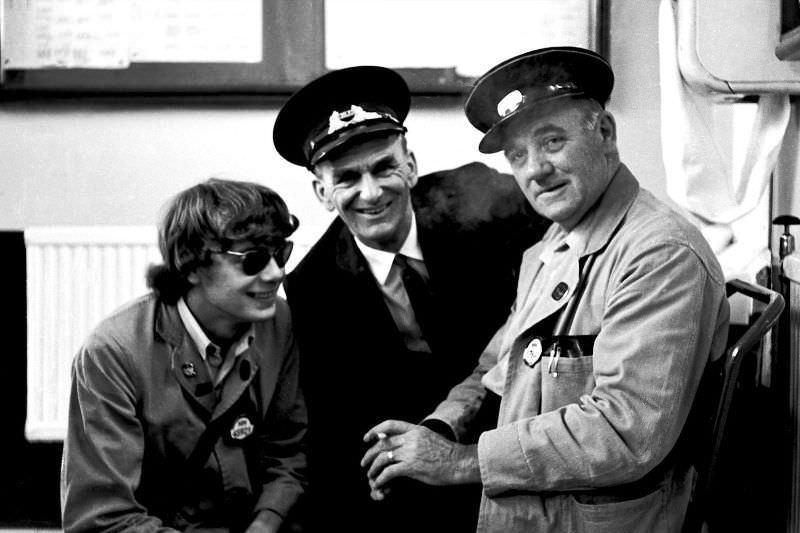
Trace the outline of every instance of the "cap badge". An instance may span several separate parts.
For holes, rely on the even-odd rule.
[[[500,100],[500,101],[497,105],[497,112],[500,117],[504,117],[510,114],[519,108],[523,104],[525,99],[523,94],[518,90],[513,90]]]
[[[520,108],[529,100],[531,104],[539,100],[546,100],[550,98],[566,94],[575,94],[581,92],[577,85],[571,82],[564,82],[541,86],[537,86],[533,88],[525,94],[516,89],[510,92],[499,101],[497,105],[497,109],[498,115],[502,118],[507,116]]]
[[[375,112],[366,111],[361,107],[357,105],[351,105],[349,110],[339,112],[334,110],[329,118],[328,134],[331,134],[349,126],[373,119],[390,118],[389,116]]]
[[[236,419],[231,428],[230,433],[231,438],[235,440],[243,440],[253,433],[254,429],[254,426],[247,416],[241,416]]]

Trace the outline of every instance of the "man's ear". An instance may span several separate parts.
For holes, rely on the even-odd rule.
[[[599,117],[599,130],[601,134],[603,143],[608,149],[611,149],[616,152],[617,151],[616,140],[616,125],[615,120],[612,114],[604,110]]]
[[[415,186],[418,180],[418,172],[416,160],[415,155],[412,151],[408,151],[408,155],[409,175],[409,187],[412,188]]]
[[[316,175],[312,181],[312,187],[317,198],[324,207],[329,211],[333,211],[335,207],[328,194],[328,188],[322,177],[317,176]]]

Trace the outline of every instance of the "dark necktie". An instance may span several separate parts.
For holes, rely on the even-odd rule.
[[[401,270],[401,275],[405,289],[414,312],[416,319],[425,339],[429,344],[433,341],[432,337],[435,330],[433,326],[433,300],[427,282],[419,270],[412,263],[424,264],[421,261],[398,254],[395,257],[395,261]]]

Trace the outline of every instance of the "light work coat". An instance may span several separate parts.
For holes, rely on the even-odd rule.
[[[621,165],[603,196],[573,231],[576,246],[564,252],[572,255],[567,269],[553,276],[538,295],[529,291],[537,275],[542,275],[541,251],[563,231],[554,224],[542,241],[524,254],[514,311],[486,349],[474,374],[454,389],[431,417],[448,422],[457,433],[463,431],[483,393],[483,384],[498,387],[502,397],[498,427],[482,434],[477,444],[483,489],[478,531],[491,532],[659,533],[680,531],[688,499],[693,470],[679,451],[669,456],[684,429],[706,362],[723,354],[729,315],[722,271],[703,237],[693,226],[642,189],[626,167]],[[546,353],[533,365],[523,360],[525,332],[561,312],[576,288],[580,266],[591,255],[596,256],[566,335],[597,335],[591,355],[554,360]],[[558,284],[567,284],[567,293],[557,290]]]

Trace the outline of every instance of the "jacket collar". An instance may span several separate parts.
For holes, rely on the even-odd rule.
[[[371,275],[370,269],[366,259],[359,249],[355,242],[355,238],[346,226],[342,222],[340,218],[333,223],[338,225],[338,232],[334,246],[336,259],[335,258],[337,268],[344,272],[357,275],[365,271]],[[422,226],[417,223],[417,249],[423,257],[427,268],[430,274],[431,268],[431,257],[433,248],[425,246],[431,238],[430,233],[426,227]]]
[[[396,255],[401,254],[422,261],[424,261],[418,238],[416,216],[412,214],[411,228],[403,244],[397,252],[390,252],[369,247],[354,237],[353,240],[356,246],[365,258],[369,267],[379,284],[384,285],[388,277]]]
[[[368,271],[368,266],[365,259],[356,245],[353,237],[349,230],[339,218],[335,221],[339,226],[339,231],[336,239],[335,250],[336,265],[342,271],[347,273],[358,274],[364,271]]]
[[[155,333],[168,344],[170,349],[170,370],[184,391],[212,420],[217,418],[230,408],[245,391],[257,373],[258,361],[262,360],[262,354],[258,353],[259,336],[264,334],[263,328],[254,328],[255,342],[239,356],[233,369],[224,381],[222,395],[217,403],[213,381],[195,344],[184,328],[176,305],[168,305],[159,301],[155,319]]]
[[[213,391],[213,380],[208,372],[205,364],[192,340],[184,328],[176,305],[169,305],[159,301],[155,318],[155,332],[169,347],[169,364],[171,372],[182,388],[194,402],[198,406],[209,415],[213,410],[215,402]]]
[[[523,329],[534,327],[541,321],[563,307],[572,296],[580,275],[580,258],[593,254],[601,250],[610,240],[628,211],[639,191],[638,182],[624,165],[620,164],[604,193],[577,226],[569,233],[570,245],[575,261],[569,263],[569,267],[560,272],[558,281],[562,282],[569,288],[569,292],[558,298],[548,293],[541,296],[530,292],[523,296],[523,300],[517,302],[518,306],[526,311],[519,313],[519,319]],[[532,283],[542,264],[541,254],[556,243],[565,231],[559,226],[553,223],[541,242],[536,245],[538,252],[538,264],[529,269],[528,282]],[[534,305],[530,302],[539,302]]]
[[[161,339],[172,345],[181,345],[185,332],[182,327],[178,327],[181,323],[179,314],[176,305],[168,305],[159,300],[157,304],[157,308],[155,316],[155,332]]]
[[[640,188],[637,180],[626,166],[621,162],[606,190],[587,214],[571,232],[575,237],[576,242],[584,243],[580,256],[590,255],[595,253],[607,244],[623,220],[638,194]]]

